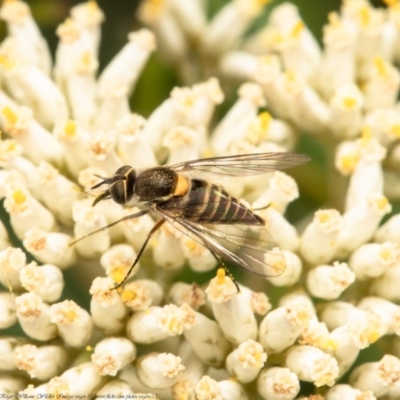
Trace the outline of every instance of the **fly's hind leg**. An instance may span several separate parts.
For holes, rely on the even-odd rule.
[[[155,225],[150,231],[137,256],[135,260],[126,275],[122,281],[112,288],[112,290],[114,290],[118,288],[124,284],[128,278],[133,269],[138,262],[148,243],[152,236],[166,221],[167,220],[163,219],[159,221],[155,224]]]
[[[225,265],[222,259],[217,256],[214,252],[209,249],[209,250],[215,259],[217,260],[219,268],[222,268],[227,276],[231,279],[234,284],[236,288],[238,293],[240,293],[240,289],[238,284],[236,280]]]

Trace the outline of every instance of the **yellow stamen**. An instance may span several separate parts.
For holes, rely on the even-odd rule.
[[[20,190],[19,189],[14,192],[13,191],[12,197],[15,203],[19,205],[25,203],[27,199],[26,195]]]
[[[223,285],[225,283],[226,273],[224,269],[225,268],[219,268],[217,271],[217,282],[219,285]]]
[[[125,277],[125,268],[119,267],[117,267],[112,271],[111,276],[115,283],[121,283]]]
[[[365,27],[369,25],[371,21],[371,15],[370,8],[366,6],[362,7],[361,7],[359,11],[360,22],[363,27]]]
[[[77,318],[77,315],[75,311],[73,310],[68,310],[70,311],[66,311],[63,313],[65,317],[68,321],[70,323],[74,322]]]
[[[385,197],[383,197],[377,201],[377,204],[380,209],[385,209],[389,203],[387,198]]]
[[[343,99],[343,105],[347,108],[352,108],[356,105],[356,101],[355,99],[350,97],[347,97]]]
[[[17,114],[9,107],[7,106],[2,109],[2,113],[7,119],[9,123],[14,124],[18,121],[18,117]]]
[[[304,23],[301,21],[300,21],[296,23],[292,29],[290,35],[293,38],[299,38],[299,37],[301,33],[304,29]]]
[[[395,124],[395,125],[392,126],[390,130],[391,132],[392,133],[398,137],[400,137],[400,125]]]
[[[387,67],[385,61],[382,59],[383,58],[378,56],[374,58],[374,65],[379,75],[379,76],[383,76],[387,75]]]
[[[77,127],[75,122],[71,120],[68,120],[65,125],[64,128],[65,135],[68,137],[74,137],[76,133]]]
[[[366,145],[369,143],[372,137],[372,135],[371,128],[368,126],[364,126],[362,130],[361,137],[361,145],[365,146]]]
[[[137,296],[135,292],[134,291],[125,289],[121,294],[121,300],[125,303],[129,301],[134,300]]]

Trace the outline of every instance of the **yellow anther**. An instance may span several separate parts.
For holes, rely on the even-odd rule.
[[[121,283],[125,277],[125,275],[124,268],[120,267],[116,267],[112,272],[111,276],[115,283]]]
[[[400,125],[395,124],[395,125],[392,126],[390,130],[391,132],[392,133],[398,137],[400,137]]]
[[[27,199],[26,195],[22,192],[23,191],[19,189],[14,192],[13,191],[12,197],[15,203],[19,205],[25,203]]]
[[[2,109],[2,113],[7,119],[9,123],[13,124],[17,123],[18,119],[18,118],[17,114],[9,107],[7,106]]]
[[[387,66],[384,60],[379,56],[378,56],[374,58],[374,65],[377,71],[380,76],[385,76],[387,73]]]
[[[304,29],[304,24],[302,21],[298,21],[294,26],[291,31],[290,35],[294,38],[299,38],[299,37],[301,33]]]
[[[380,198],[377,202],[378,207],[381,209],[385,209],[389,203],[387,198],[385,197],[381,197],[383,198]]]
[[[70,323],[74,322],[77,318],[77,315],[75,311],[73,310],[68,310],[70,311],[65,311],[64,314],[65,317],[68,321]]]
[[[129,301],[130,301],[134,300],[137,296],[135,292],[134,291],[125,289],[121,294],[121,300],[125,303]]]
[[[260,122],[261,128],[261,129],[266,130],[267,130],[269,126],[271,121],[272,121],[272,117],[269,112],[264,111],[266,112],[261,112],[258,116]]]
[[[75,136],[77,127],[75,122],[71,120],[68,120],[65,125],[64,128],[65,135],[68,137],[72,137]]]
[[[368,144],[370,141],[372,137],[372,135],[371,128],[368,126],[364,126],[362,130],[361,137],[361,144],[364,145]]]
[[[347,97],[343,99],[343,105],[347,108],[352,108],[357,104],[356,99],[349,97]]]
[[[369,7],[368,6],[364,6],[359,9],[359,13],[360,21],[361,25],[365,27],[369,25],[371,21],[371,12]]]
[[[221,285],[225,283],[226,273],[224,268],[219,268],[217,271],[217,280],[218,284],[222,284]]]

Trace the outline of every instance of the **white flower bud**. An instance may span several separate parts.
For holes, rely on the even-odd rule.
[[[13,293],[7,292],[0,292],[0,329],[5,329],[10,327],[17,322],[16,310],[15,299]]]
[[[135,394],[127,383],[119,379],[113,379],[105,384],[102,388],[95,393],[99,397],[106,397],[104,398],[115,396],[118,398],[122,398],[129,397],[133,398],[138,396],[142,394],[135,392]]]
[[[324,398],[326,400],[340,400],[345,399],[352,400],[356,400],[360,399],[365,400],[376,400],[376,398],[371,391],[367,391],[363,392],[361,390],[353,388],[353,387],[347,384],[336,384],[326,392]]]
[[[69,172],[76,177],[80,171],[88,167],[88,158],[87,154],[88,150],[88,142],[89,136],[87,132],[77,125],[76,121],[69,120],[65,120],[55,125],[54,131],[54,135],[61,143],[63,149],[65,161]]]
[[[97,371],[100,375],[107,375],[114,376],[125,366],[133,361],[136,356],[136,348],[134,344],[127,339],[117,337],[115,338],[109,337],[97,343],[91,358],[94,365]]]
[[[371,391],[377,397],[383,396],[400,381],[400,363],[399,359],[391,355],[384,355],[382,359],[378,362],[365,363],[357,367],[350,375],[349,382],[353,387],[362,391]]]
[[[118,334],[125,326],[127,311],[126,307],[122,302],[121,298],[116,290],[112,290],[115,285],[113,281],[109,277],[107,278],[98,277],[94,280],[90,289],[90,293],[92,297],[90,305],[90,311],[93,322],[96,326],[101,329],[107,334]]]
[[[170,287],[167,296],[167,301],[171,302],[179,306],[183,304],[183,303],[187,303],[192,309],[196,310],[205,304],[205,294],[203,290],[195,283],[189,284],[181,282],[177,282]]]
[[[22,338],[2,336],[0,339],[0,353],[2,356],[2,362],[0,366],[0,371],[4,372],[5,371],[14,371],[17,369],[15,357],[15,349],[19,346],[26,344],[26,340]]]
[[[25,234],[23,242],[24,247],[39,261],[43,263],[56,265],[58,268],[63,269],[67,268],[75,264],[77,256],[74,246],[70,246],[72,239],[72,237],[66,234],[58,232],[47,232],[37,228],[34,228],[27,231]]]
[[[318,210],[314,215],[313,220],[305,229],[301,238],[300,251],[301,256],[309,263],[316,265],[328,262],[330,262],[334,256],[337,246],[337,239],[342,223],[341,217],[338,211],[331,209],[333,210]]]
[[[337,362],[333,357],[325,353],[321,350],[312,346],[293,346],[288,351],[285,363],[287,367],[291,370],[302,380],[309,382],[313,382],[316,387],[319,387],[324,385],[333,386],[339,374],[339,370]]]
[[[2,285],[8,288],[16,290],[22,288],[22,284],[19,276],[20,272],[26,265],[26,257],[22,250],[18,248],[8,247],[0,252],[0,281]]]
[[[199,133],[193,129],[186,126],[175,126],[166,133],[162,141],[162,145],[169,150],[169,156],[166,164],[171,165],[186,161],[198,159],[199,155],[198,149],[196,145],[197,137]]]
[[[345,290],[355,281],[356,277],[355,273],[349,269],[348,265],[345,263],[334,262],[332,266],[328,265],[321,265],[309,271],[307,275],[307,287],[311,294],[316,297],[322,298],[326,300],[330,300],[338,298],[342,293]]]
[[[163,290],[159,283],[153,280],[142,279],[140,280],[136,280],[125,285],[121,294],[121,298],[124,303],[132,310],[137,311],[145,310],[154,305],[159,306],[164,296]]]
[[[56,324],[58,329],[59,334],[68,345],[74,347],[80,347],[86,344],[92,335],[93,327],[93,323],[91,317],[87,311],[81,308],[71,300],[66,300],[66,301],[52,305],[50,309],[51,317],[52,322]]]
[[[55,337],[57,333],[57,326],[51,321],[50,306],[42,301],[40,297],[32,293],[25,293],[15,299],[18,320],[22,328],[27,335],[37,340],[43,341],[47,341]]]
[[[32,262],[20,270],[20,279],[23,287],[30,292],[34,293],[46,302],[55,302],[60,298],[64,287],[64,281],[63,276],[59,268],[49,264],[40,267],[35,264],[37,263]]]
[[[138,375],[141,381],[150,388],[161,389],[170,387],[175,383],[176,383],[185,367],[181,363],[181,358],[169,353],[150,353],[140,358],[137,362],[137,369]]]
[[[67,350],[60,346],[43,346],[39,347],[29,344],[16,347],[15,352],[15,362],[18,369],[26,371],[31,378],[35,378],[41,380],[47,380],[62,372],[66,365],[67,359]]]
[[[213,313],[226,338],[237,345],[249,339],[256,339],[257,335],[257,324],[249,297],[244,293],[236,293],[238,294],[228,301],[218,302],[210,299]]]
[[[138,114],[130,114],[118,120],[115,129],[115,131],[118,137],[117,151],[122,161],[127,164],[135,168],[140,168],[153,167],[157,164],[157,160],[151,147],[143,136],[143,128],[146,124],[146,120]]]
[[[188,329],[184,331],[184,336],[200,359],[205,363],[217,367],[221,367],[225,361],[227,355],[230,349],[229,343],[223,334],[218,324],[201,313],[195,312],[196,316],[196,321],[193,327],[189,331]]]
[[[286,263],[286,267],[284,270],[284,272],[277,276],[274,276],[266,279],[275,286],[291,286],[298,282],[302,271],[302,263],[300,258],[296,254],[286,250],[282,251]],[[271,260],[274,260],[273,256]]]
[[[372,243],[363,245],[357,249],[355,251],[351,256],[349,262],[350,268],[355,272],[357,279],[362,280],[373,278],[376,278],[383,275],[388,270],[400,265],[400,253],[398,245],[391,242],[386,242],[381,244]]]
[[[266,350],[268,354],[273,353],[278,353],[285,349],[294,343],[301,333],[304,328],[308,323],[312,315],[312,311],[307,302],[300,299],[294,299],[286,304],[284,307],[280,307],[268,313],[262,321],[259,328],[259,340]]]
[[[338,248],[336,253],[336,257],[343,257],[349,254],[363,244],[371,239],[376,229],[384,215],[391,211],[391,207],[386,198],[380,195],[374,195],[346,212],[343,216],[343,227],[339,233],[338,240]]]
[[[247,383],[253,381],[257,376],[259,372],[264,365],[267,359],[267,355],[260,344],[251,339],[240,344],[233,352],[229,354],[226,360],[226,368],[228,372],[242,383]]]
[[[79,202],[75,202],[73,209],[73,216],[75,221],[74,234],[77,239],[106,226],[107,222],[103,214],[101,214],[85,200]],[[110,238],[107,230],[104,230],[75,244],[75,246],[79,255],[85,258],[94,258],[106,252],[110,246]]]
[[[18,392],[23,391],[23,389],[27,387],[27,382],[25,378],[18,376],[14,374],[3,374],[0,378],[0,392],[9,395],[17,395]]]
[[[205,272],[214,269],[216,265],[217,261],[209,250],[199,243],[188,236],[182,236],[181,244],[184,255],[188,260],[189,265],[191,269],[197,272]]]
[[[258,391],[264,399],[277,400],[293,400],[300,390],[300,384],[299,379],[294,372],[291,371],[287,368],[273,367],[262,370],[258,378],[257,383]]]
[[[46,231],[52,231],[56,229],[57,225],[54,215],[31,195],[27,189],[21,187],[8,191],[4,204],[5,209],[10,215],[10,221],[14,231],[20,240],[23,240],[25,234],[29,229],[36,228],[42,229]]]

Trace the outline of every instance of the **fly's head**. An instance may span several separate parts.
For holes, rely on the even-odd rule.
[[[96,175],[97,176],[102,179],[99,183],[92,187],[91,189],[96,189],[104,184],[108,185],[108,188],[99,194],[95,199],[93,203],[93,206],[102,200],[111,198],[118,204],[125,204],[129,202],[133,199],[134,194],[134,190],[136,179],[136,173],[135,169],[128,165],[119,168],[112,177],[106,178]]]

